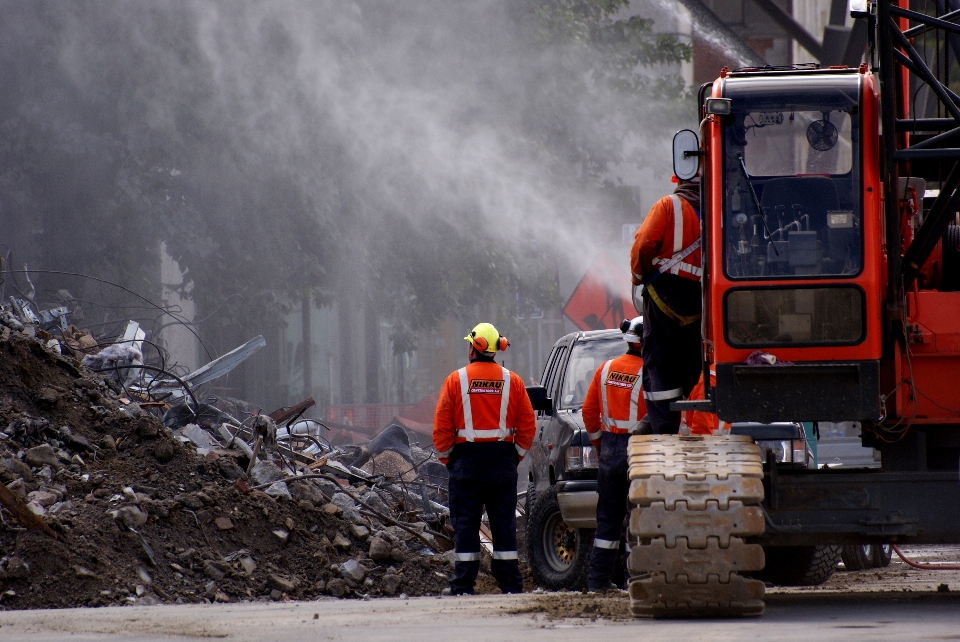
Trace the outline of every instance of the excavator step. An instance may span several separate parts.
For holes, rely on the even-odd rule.
[[[762,469],[760,450],[749,437],[733,435],[705,436],[644,435],[631,437],[628,448],[631,504],[630,528],[631,552],[626,563],[631,574],[630,589],[632,614],[642,617],[743,617],[763,614],[763,582],[744,577],[738,573],[762,570],[765,556],[760,546],[743,541],[764,532]]]

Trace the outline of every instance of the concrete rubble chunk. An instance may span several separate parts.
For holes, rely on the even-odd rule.
[[[29,580],[32,574],[31,570],[27,562],[18,557],[14,556],[7,559],[6,573],[8,578],[24,580]]]
[[[256,463],[250,475],[256,485],[260,485],[268,483],[275,482],[285,479],[285,476],[279,467],[270,462],[260,460]]]
[[[48,491],[42,490],[28,492],[27,498],[29,502],[33,502],[41,506],[46,507],[52,506],[54,504],[58,501],[57,495]]]
[[[338,516],[342,514],[343,510],[338,506],[332,503],[327,503],[322,506],[322,510],[325,514],[333,516]]]
[[[355,559],[347,559],[340,567],[341,575],[346,579],[358,583],[362,582],[366,576],[367,572],[365,568]]]
[[[294,483],[289,485],[294,496],[299,501],[306,501],[315,506],[321,506],[326,502],[326,498],[317,486],[308,480]]]
[[[282,481],[276,481],[264,490],[266,494],[272,497],[281,497],[292,500],[292,497],[286,484]]]
[[[199,448],[210,449],[219,447],[219,443],[206,431],[202,429],[199,425],[191,423],[186,425],[180,432]]]
[[[97,574],[85,567],[78,565],[74,565],[72,568],[77,578],[97,578]]]
[[[21,477],[28,482],[32,482],[34,478],[29,466],[17,459],[10,457],[6,457],[0,460],[0,467],[4,468],[12,474]]]
[[[371,490],[359,496],[363,501],[376,511],[389,516],[392,512],[382,498],[377,492]]]
[[[364,540],[368,538],[370,533],[369,529],[365,526],[360,524],[351,524],[349,528],[352,536],[356,539]]]
[[[289,538],[289,531],[283,528],[279,528],[271,532],[283,546],[286,544]]]
[[[247,556],[243,556],[239,558],[239,562],[242,567],[247,575],[251,575],[256,570],[257,566],[256,562],[251,557]]]
[[[47,509],[41,505],[35,502],[31,501],[27,503],[27,507],[34,515],[41,516],[45,515],[47,513]]]
[[[220,516],[214,519],[214,523],[218,530],[222,531],[234,529],[233,521],[227,516]]]
[[[351,542],[341,533],[337,532],[332,542],[334,547],[340,550],[345,550],[351,547]]]
[[[369,557],[379,564],[387,564],[393,561],[392,551],[394,546],[386,539],[378,535],[371,540],[368,553]]]
[[[331,502],[341,508],[343,512],[342,515],[344,519],[352,522],[359,521],[361,516],[357,507],[353,499],[344,493],[336,493]]]
[[[60,464],[55,450],[51,445],[43,444],[27,450],[24,458],[27,464],[34,467],[41,468],[44,466],[50,466],[54,468],[59,468]]]
[[[339,598],[343,597],[349,589],[343,579],[333,579],[326,583],[326,590],[328,594],[334,597]]]
[[[148,571],[144,567],[140,566],[137,570],[138,577],[144,584],[148,585],[152,584],[152,578]]]
[[[402,580],[397,574],[388,573],[381,579],[381,590],[384,595],[392,596],[395,595],[400,586]]]
[[[297,584],[295,582],[272,573],[268,575],[267,580],[268,586],[272,588],[288,594],[295,592],[297,588]]]

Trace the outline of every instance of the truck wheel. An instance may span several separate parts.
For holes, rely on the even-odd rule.
[[[887,567],[890,564],[893,552],[891,544],[876,544],[872,546],[871,557],[872,567],[877,568]]]
[[[530,513],[527,517],[526,546],[528,564],[536,584],[547,590],[576,590],[585,586],[588,573],[594,533],[593,529],[577,529],[569,526],[563,521],[557,496],[558,488],[553,486],[536,498]]]
[[[855,545],[846,545],[842,547],[841,558],[847,571],[859,571],[874,567],[873,557],[873,546],[868,544],[859,544]]]
[[[842,546],[832,545],[819,545],[802,547],[765,547],[766,565],[761,574],[762,580],[781,586],[810,586],[822,584],[834,573],[841,558]]]
[[[524,513],[528,518],[536,501],[536,485],[534,481],[529,481],[528,484],[524,502]]]

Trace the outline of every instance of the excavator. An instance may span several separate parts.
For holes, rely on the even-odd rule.
[[[764,613],[763,565],[775,554],[778,564],[815,565],[811,552],[825,545],[959,543],[960,535],[960,97],[950,89],[949,74],[960,54],[946,44],[960,37],[960,10],[936,16],[911,10],[908,0],[851,0],[851,14],[868,25],[869,47],[859,68],[806,65],[724,70],[699,92],[700,131],[684,130],[674,138],[674,171],[681,180],[701,175],[704,399],[675,401],[673,409],[712,412],[726,423],[821,422],[858,422],[862,444],[880,451],[880,469],[782,467],[756,445],[757,435],[635,435],[630,441],[629,591],[633,615],[644,617],[739,617]]]

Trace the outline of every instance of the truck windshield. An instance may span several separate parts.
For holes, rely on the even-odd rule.
[[[723,219],[724,267],[729,279],[766,279],[808,277],[850,277],[859,273],[862,266],[862,235],[860,197],[858,86],[856,75],[784,80],[756,78],[732,79],[726,83],[724,93],[732,99],[733,113],[724,131],[724,215]]]
[[[576,409],[581,407],[592,379],[596,370],[606,361],[625,354],[627,347],[626,343],[619,337],[614,336],[609,339],[578,342],[573,346],[561,388],[560,407],[566,409]]]

